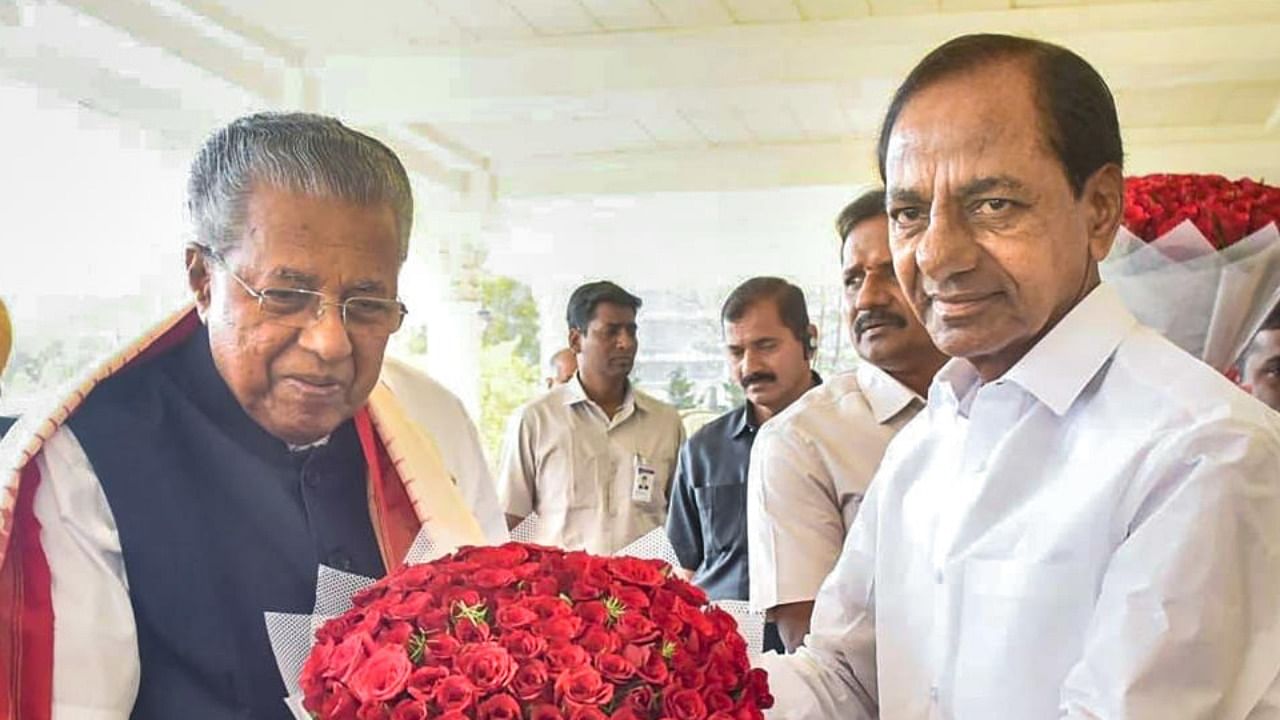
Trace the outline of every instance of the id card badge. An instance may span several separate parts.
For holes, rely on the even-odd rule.
[[[652,503],[657,470],[641,456],[637,454],[634,459],[634,476],[631,496],[632,502]]]

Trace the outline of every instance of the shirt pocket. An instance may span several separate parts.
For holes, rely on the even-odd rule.
[[[974,559],[964,562],[958,619],[954,682],[956,718],[988,717],[993,708],[999,708],[1004,717],[1057,717],[1060,687],[1071,666],[1078,661],[1083,647],[1083,636],[1093,609],[1093,574],[1079,562]]]
[[[708,556],[722,554],[736,546],[745,543],[747,486],[744,482],[731,484],[713,485],[695,488],[695,500],[698,504],[699,516],[702,526],[702,533]]]

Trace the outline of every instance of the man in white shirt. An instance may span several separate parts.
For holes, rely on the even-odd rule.
[[[387,357],[384,361],[380,378],[403,403],[407,414],[430,433],[445,466],[490,543],[499,544],[509,540],[509,532],[499,505],[491,473],[487,464],[477,430],[461,401],[445,387],[425,373],[398,359]]]
[[[894,266],[907,296],[939,348],[953,357],[931,385],[928,406],[890,445],[835,567],[815,601],[812,632],[795,656],[765,656],[778,717],[916,718],[1156,718],[1255,719],[1280,715],[1280,432],[1274,413],[1134,319],[1110,288],[1099,283],[1097,265],[1109,249],[1123,211],[1122,151],[1114,103],[1104,81],[1084,60],[1062,48],[1023,38],[977,34],[954,39],[929,54],[899,87],[884,123],[878,159],[886,183]]]
[[[578,357],[578,373],[570,380],[520,408],[512,419],[504,444],[497,491],[510,528],[535,511],[538,516],[538,542],[601,554],[611,554],[664,523],[678,450],[685,437],[677,410],[634,388],[628,380],[637,350],[636,313],[642,301],[612,282],[600,281],[578,287],[570,297],[567,313],[569,345]]]
[[[577,371],[577,362],[575,353],[569,348],[562,348],[554,353],[548,361],[547,366],[548,375],[543,379],[547,389],[567,383]]]
[[[1276,308],[1270,313],[1238,362],[1242,383],[1254,396],[1275,410],[1280,410],[1280,308]]]
[[[882,188],[865,192],[843,210],[835,223],[839,237],[846,326],[855,349],[862,359],[856,371],[842,374],[810,391],[762,427],[751,452],[747,504],[751,607],[770,614],[787,649],[794,650],[808,633],[811,611],[820,585],[835,564],[847,533],[889,441],[924,406],[923,397],[935,373],[948,360],[934,345],[909,306],[893,271]]]

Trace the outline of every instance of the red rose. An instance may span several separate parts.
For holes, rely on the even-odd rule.
[[[382,703],[363,705],[356,711],[356,720],[390,720],[390,710]]]
[[[609,613],[602,601],[595,600],[578,603],[573,609],[573,613],[589,624],[603,625],[609,620]]]
[[[539,618],[545,620],[553,618],[564,617],[572,614],[571,606],[559,597],[545,596],[533,596],[524,601],[524,605],[538,614]]]
[[[412,624],[402,621],[395,621],[388,625],[382,630],[378,634],[375,639],[379,645],[404,645],[414,633],[416,629]]]
[[[492,590],[504,587],[508,585],[513,585],[517,580],[516,576],[510,570],[502,568],[484,568],[474,573],[472,577],[472,581],[476,587],[488,590]]]
[[[649,642],[659,637],[660,632],[657,626],[648,619],[637,613],[624,613],[615,626],[615,631],[623,641],[634,644]]]
[[[498,628],[505,631],[525,628],[531,625],[539,619],[537,613],[521,604],[508,604],[500,606],[495,615],[495,623]]]
[[[313,647],[304,664],[300,674],[299,682],[304,694],[304,704],[310,707],[318,704],[324,689],[323,673],[327,666],[335,646],[333,640],[327,640],[323,642],[317,642]]]
[[[552,705],[546,704],[539,704],[532,707],[529,714],[529,720],[564,720],[562,715],[558,708]]]
[[[622,706],[616,710],[609,716],[609,720],[647,720],[647,715],[642,714],[633,708],[628,706]]]
[[[734,700],[726,693],[719,690],[713,690],[705,694],[704,699],[708,710],[713,716],[717,713],[726,713],[731,712],[734,706]]]
[[[577,642],[586,652],[592,655],[597,655],[603,653],[615,652],[621,645],[621,639],[617,634],[596,626],[581,635]]]
[[[661,685],[665,684],[669,674],[669,670],[665,660],[660,653],[652,652],[643,664],[637,666],[637,674],[644,680],[650,683]]]
[[[528,702],[542,697],[547,689],[550,673],[546,663],[539,660],[528,660],[519,666],[512,681],[511,686],[516,696],[520,699]]]
[[[544,656],[548,665],[553,673],[559,673],[565,670],[581,667],[589,663],[590,657],[582,647],[570,644],[559,644],[548,649]]]
[[[514,657],[518,659],[523,659],[539,657],[545,652],[547,645],[546,641],[542,637],[523,630],[517,630],[503,636],[500,641],[503,647]]]
[[[439,631],[444,631],[448,629],[450,617],[447,609],[442,607],[434,607],[421,612],[416,618],[416,623],[421,630],[428,633]]]
[[[434,703],[444,711],[463,711],[471,705],[474,699],[475,689],[471,682],[464,677],[456,675],[450,675],[436,684],[433,696]]]
[[[358,704],[354,697],[347,691],[338,688],[327,697],[320,710],[321,716],[329,720],[355,720]]]
[[[664,713],[674,720],[704,720],[707,714],[707,708],[701,696],[696,690],[688,689],[683,689],[664,695],[662,705]]]
[[[387,618],[393,620],[410,620],[431,609],[437,603],[436,599],[429,593],[421,592],[409,596],[401,601],[387,606],[385,613]]]
[[[368,655],[366,648],[375,646],[371,637],[365,632],[358,632],[348,636],[331,651],[327,668],[323,673],[324,678],[331,678],[346,683],[354,672]]]
[[[413,667],[402,645],[380,647],[354,672],[347,684],[353,694],[360,702],[365,704],[383,702],[393,698],[405,689]]]
[[[554,687],[557,701],[569,706],[597,706],[607,703],[612,699],[614,687],[603,679],[597,671],[587,665],[565,671],[557,678]]]
[[[636,669],[633,664],[621,656],[613,653],[607,653],[595,656],[595,666],[604,678],[616,684],[622,684],[636,675]]]
[[[724,712],[713,712],[708,716],[707,720],[736,720],[735,716],[732,714]]]
[[[428,715],[427,705],[424,701],[417,699],[407,699],[398,704],[391,713],[391,720],[425,720]]]
[[[551,640],[570,640],[577,636],[583,626],[581,618],[570,615],[554,617],[542,621],[538,626],[538,632]]]
[[[477,720],[521,720],[521,708],[516,699],[507,694],[497,694],[480,703],[477,709]]]
[[[610,573],[619,579],[633,584],[648,587],[659,587],[665,582],[667,576],[661,569],[666,564],[656,560],[643,560],[631,557],[615,557],[608,560],[608,569]]]
[[[463,648],[456,657],[456,665],[459,671],[467,677],[475,687],[484,692],[505,688],[510,683],[516,672],[517,666],[510,654],[502,647],[495,643],[483,643]]]
[[[531,584],[531,591],[535,596],[557,597],[560,592],[560,584],[557,578],[550,576],[546,576],[535,579]]]
[[[491,630],[488,624],[484,622],[475,622],[468,618],[462,618],[455,623],[454,630],[456,636],[462,643],[481,643],[490,639],[491,635]]]
[[[651,603],[649,596],[646,591],[636,587],[619,583],[614,583],[610,585],[609,594],[616,598],[627,608],[635,610],[648,608]]]
[[[463,712],[459,711],[448,711],[434,717],[434,720],[471,720],[473,719]]]
[[[571,709],[567,720],[610,720],[610,718],[597,708],[593,706],[576,706]]]
[[[631,708],[644,717],[648,717],[649,711],[653,704],[655,696],[653,689],[648,685],[641,684],[629,690],[624,697],[623,702],[624,706]]]
[[[457,639],[449,635],[441,633],[437,633],[428,636],[425,644],[426,650],[430,653],[432,657],[442,660],[450,660],[454,657],[461,645]]]
[[[692,667],[677,671],[675,679],[675,685],[681,688],[697,691],[703,689],[706,684],[705,674],[704,671],[696,667]]]
[[[769,691],[767,676],[767,672],[759,668],[753,668],[746,674],[745,689],[745,695],[752,698],[757,706],[763,709],[767,709],[773,706],[774,700]]]
[[[668,579],[664,586],[670,589],[686,602],[696,607],[700,607],[705,606],[708,602],[708,598],[705,592],[696,586],[673,577]]]
[[[448,670],[438,665],[425,665],[413,670],[406,685],[406,691],[414,698],[420,700],[430,700],[436,684],[450,674]]]

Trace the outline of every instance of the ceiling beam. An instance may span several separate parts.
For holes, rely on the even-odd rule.
[[[609,112],[618,102],[668,93],[697,93],[712,89],[744,89],[804,85],[845,88],[858,75],[893,80],[899,78],[931,48],[957,34],[971,31],[1006,32],[1045,38],[1071,46],[1117,83],[1203,81],[1207,71],[1270,72],[1280,78],[1280,7],[1272,0],[1230,0],[1208,3],[1181,1],[1152,5],[1128,3],[1081,7],[1055,7],[996,12],[963,12],[755,26],[736,26],[557,38],[472,47],[451,47],[411,56],[331,56],[316,64],[323,108],[340,115],[389,122],[439,121],[442,113],[462,114],[523,107],[551,112],[567,106],[573,112]]]
[[[273,63],[268,52],[245,52],[253,47],[249,41],[233,44],[175,14],[162,13],[155,5],[139,0],[58,0],[59,3],[116,28],[143,44],[163,51],[250,92],[270,104],[280,103],[286,95],[285,63],[278,59]]]
[[[667,191],[734,191],[785,187],[868,184],[879,181],[874,162],[875,145],[870,139],[733,146],[649,152],[596,153],[497,165],[500,197],[556,195],[629,194]],[[1210,172],[1270,179],[1280,178],[1280,139],[1256,126],[1144,128],[1126,131],[1126,171],[1139,174],[1155,172]]]

